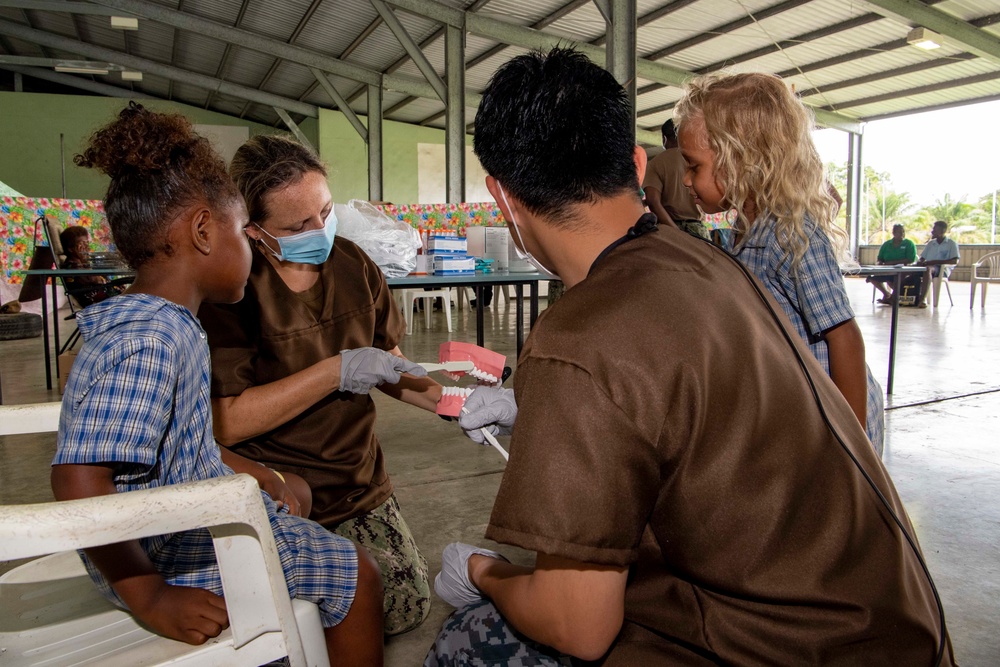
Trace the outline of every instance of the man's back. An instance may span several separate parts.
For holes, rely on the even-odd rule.
[[[938,621],[934,600],[917,560],[857,466],[865,469],[910,533],[909,522],[886,473],[851,410],[765,290],[725,254],[672,229],[663,229],[624,243],[598,260],[589,275],[540,318],[520,359],[515,388],[519,412],[507,467],[487,535],[492,539],[584,562],[631,566],[623,631],[608,657],[607,664],[697,664],[704,662],[788,664],[929,663],[937,649]]]
[[[680,149],[675,146],[667,149],[649,161],[643,183],[644,189],[655,189],[659,194],[661,204],[675,222],[700,220],[701,214],[688,190],[683,183],[685,165]]]

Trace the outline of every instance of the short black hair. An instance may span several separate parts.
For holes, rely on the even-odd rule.
[[[933,227],[940,226],[942,226],[947,232],[947,230],[949,226],[947,222],[943,220],[938,220],[933,223]]]
[[[577,51],[557,47],[546,53],[536,52],[512,58],[495,73],[485,91],[475,119],[474,150],[485,170],[533,213],[557,221],[567,221],[566,205],[592,202],[630,191],[638,198],[639,185],[633,157],[635,145],[633,120],[627,95],[611,74]]]
[[[673,119],[669,119],[661,126],[661,131],[662,135],[665,139],[673,141],[676,140],[677,136],[676,128]]]

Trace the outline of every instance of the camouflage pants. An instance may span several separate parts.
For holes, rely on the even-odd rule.
[[[682,230],[693,236],[709,241],[711,240],[709,233],[704,224],[700,221],[693,221],[681,221],[675,224]]]
[[[381,571],[384,589],[384,632],[389,636],[409,631],[418,626],[428,614],[431,602],[427,561],[418,549],[411,533],[402,516],[394,494],[384,503],[370,512],[341,523],[333,529],[334,533],[350,539],[367,550],[377,562]]]
[[[424,667],[566,667],[572,665],[571,658],[560,654],[555,650],[524,637],[507,624],[495,606],[487,600],[455,611],[446,621],[424,661]]]

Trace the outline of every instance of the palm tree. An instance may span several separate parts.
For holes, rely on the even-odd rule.
[[[971,215],[976,207],[964,201],[965,196],[960,200],[953,200],[950,193],[946,193],[943,198],[936,201],[935,205],[926,208],[927,212],[931,214],[936,220],[942,220],[946,222],[950,225],[954,222],[963,220]]]
[[[868,192],[867,209],[868,219],[873,226],[878,227],[878,231],[869,234],[868,243],[880,243],[890,237],[889,231],[894,223],[903,223],[913,205],[910,201],[910,194],[903,192],[896,192],[888,188],[887,182],[872,184]]]

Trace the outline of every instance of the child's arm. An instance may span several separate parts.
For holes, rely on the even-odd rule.
[[[265,465],[242,456],[232,451],[227,447],[219,444],[222,461],[236,473],[247,473],[256,479],[260,488],[267,492],[279,507],[287,505],[289,513],[307,518],[311,507],[311,490],[302,478],[291,473],[278,473]],[[301,484],[295,483],[302,479]]]
[[[864,429],[866,427],[867,413],[867,369],[865,361],[865,350],[863,338],[856,321],[852,318],[825,332],[825,339],[828,346],[831,377],[851,407]]]
[[[157,634],[192,644],[202,644],[210,638],[218,636],[229,624],[224,599],[204,589],[169,585],[156,570],[137,540],[86,549],[86,553],[139,621]],[[57,500],[73,500],[117,493],[111,468],[103,465],[53,465],[51,479],[53,491]]]

